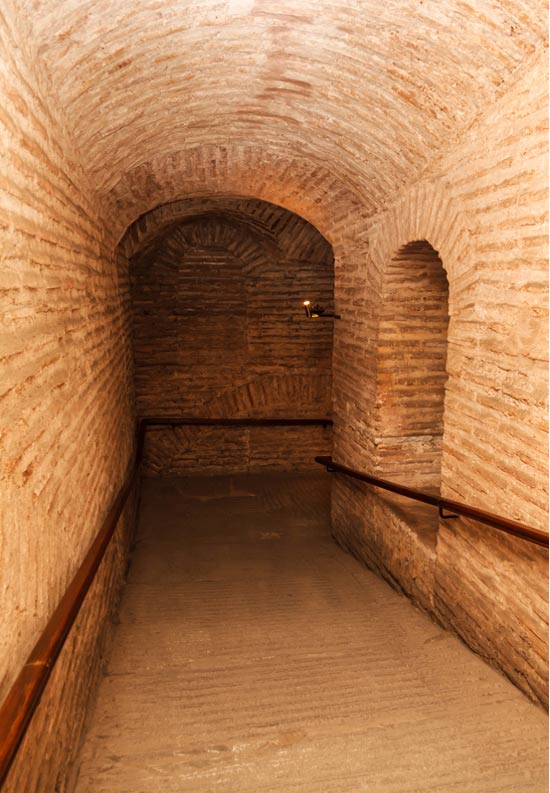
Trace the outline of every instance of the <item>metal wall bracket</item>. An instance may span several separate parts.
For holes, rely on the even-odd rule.
[[[443,507],[439,506],[439,517],[444,520],[451,519],[455,519],[459,517],[459,515],[455,514],[444,514]]]

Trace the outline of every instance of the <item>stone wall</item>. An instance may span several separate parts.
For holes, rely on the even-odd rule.
[[[332,320],[307,319],[301,303],[307,298],[333,310],[333,257],[331,247],[311,225],[291,213],[262,201],[225,200],[179,202],[171,211],[171,223],[164,212],[151,213],[163,220],[140,220],[142,235],[127,234],[141,248],[130,257],[132,289],[133,329],[137,405],[140,416],[212,418],[329,418],[331,414],[331,390]],[[298,470],[315,466],[314,455],[330,453],[330,431],[321,427],[266,428],[160,427],[148,429],[144,473],[154,475],[264,470]]]
[[[358,282],[364,269],[374,292],[380,296],[379,322],[373,327],[372,315],[359,317],[359,322],[340,324],[335,340],[335,459],[363,470],[384,470],[385,442],[376,433],[384,422],[383,401],[374,399],[385,366],[384,327],[385,298],[383,284],[398,251],[414,240],[426,240],[438,251],[449,281],[449,315],[446,388],[442,448],[441,490],[444,495],[545,530],[546,526],[547,479],[547,127],[546,58],[544,54],[505,97],[485,112],[460,143],[419,182],[369,225],[369,260],[356,268],[337,268],[336,303],[344,318],[357,311],[357,302],[346,284]],[[428,569],[415,559],[414,540],[407,545],[412,564],[406,569],[397,563],[382,529],[396,518],[382,511],[349,509],[349,484],[335,481],[334,528],[338,539],[412,595],[421,576],[433,592],[423,603],[536,699],[547,702],[547,553],[463,519],[439,523],[437,548]],[[363,340],[368,326],[369,366],[357,359],[353,365],[348,353],[353,337]],[[367,394],[362,399],[353,406],[353,393]],[[414,471],[406,480],[415,485]]]
[[[105,242],[102,218],[65,127],[48,98],[50,86],[29,49],[25,27],[6,2],[0,14],[0,258],[0,292],[2,300],[0,347],[1,384],[0,400],[0,702],[4,698],[82,560],[124,478],[133,449],[132,367],[129,340],[127,276]],[[104,563],[102,576],[87,601],[85,614],[64,650],[63,660],[51,681],[33,735],[40,733],[40,753],[30,738],[22,749],[8,789],[28,793],[62,790],[55,783],[76,744],[99,657],[98,649],[114,594],[120,585],[125,567],[124,553],[133,522],[131,507],[121,521],[123,538]],[[51,711],[53,701],[63,708],[54,716]]]

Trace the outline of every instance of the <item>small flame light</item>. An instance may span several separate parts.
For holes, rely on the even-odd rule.
[[[312,305],[310,300],[304,300],[303,303],[304,308],[307,318],[329,318],[340,319],[340,316],[334,313],[330,312],[326,312],[322,306],[318,305]]]

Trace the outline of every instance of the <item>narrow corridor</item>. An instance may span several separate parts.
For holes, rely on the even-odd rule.
[[[331,540],[329,516],[330,480],[326,474],[269,474],[144,480],[138,537],[108,663],[85,739],[78,769],[77,793],[265,792],[352,793],[470,792],[525,793],[546,790],[546,714],[502,676],[342,550]]]

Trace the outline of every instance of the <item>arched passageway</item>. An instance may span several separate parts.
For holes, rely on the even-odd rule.
[[[189,200],[155,211],[139,222],[146,232],[135,237],[130,263],[136,402],[139,417],[228,419],[251,418],[332,419],[331,392],[331,371],[333,322],[308,322],[301,304],[309,297],[333,311],[334,277],[332,248],[315,228],[294,214],[261,200],[213,199],[199,201]],[[144,467],[146,474],[177,475],[270,470],[307,470],[315,466],[313,456],[331,453],[330,427],[299,425],[279,428],[190,426],[152,428],[148,431]]]
[[[136,418],[150,412],[236,417],[333,416],[331,439],[325,427],[148,429],[142,520],[165,501],[174,508],[170,527],[142,523],[142,550],[155,536],[168,554],[156,573],[188,574],[198,589],[181,589],[180,637],[191,639],[182,667],[199,678],[213,657],[208,639],[229,640],[212,670],[232,693],[241,691],[245,708],[229,696],[220,723],[253,712],[252,694],[236,685],[230,670],[251,668],[230,642],[260,657],[271,634],[259,624],[270,603],[278,649],[266,660],[289,707],[287,717],[242,728],[243,743],[187,741],[172,751],[188,767],[272,770],[308,789],[297,761],[318,758],[325,777],[310,777],[313,791],[374,786],[386,793],[416,779],[419,787],[539,790],[548,682],[547,552],[468,517],[440,521],[434,507],[415,507],[340,475],[327,479],[284,479],[329,446],[338,464],[414,484],[545,532],[547,527],[547,7],[543,0],[335,2],[328,0],[177,0],[4,0],[0,17],[0,298],[2,305],[0,344],[0,701],[38,704],[1,793],[70,791],[75,756],[105,659],[137,521]],[[58,660],[32,653],[52,645],[43,638],[111,516],[113,535],[73,626],[59,633]],[[478,686],[463,685],[492,709],[482,734],[456,725],[465,708],[445,670],[453,668],[455,633],[503,674],[498,678],[468,655]],[[333,546],[329,535],[437,619],[448,632],[407,644],[423,617],[409,605],[407,618],[397,620],[396,595]],[[425,726],[426,756],[413,752],[372,779],[362,762],[399,732],[398,747]],[[171,649],[137,594],[130,615],[143,617],[146,650],[167,649],[151,663],[162,669]],[[307,287],[341,319],[308,324],[299,306],[288,309]],[[214,470],[226,477],[216,498],[205,480],[168,487],[169,475]],[[346,721],[346,713],[366,713],[372,678],[391,693],[365,718]],[[449,761],[471,757],[471,746],[500,762],[498,780],[479,752],[476,769]],[[412,666],[415,655],[440,660],[430,677]],[[241,479],[243,469],[280,477],[256,486]],[[196,509],[219,518],[220,536],[214,539]],[[174,615],[154,584],[146,600]],[[240,606],[223,622],[220,592]],[[523,735],[501,703],[526,715]],[[256,741],[258,765],[244,763],[249,741]],[[102,691],[129,672],[123,659]],[[436,755],[439,779],[420,780]],[[316,696],[315,725],[307,727],[305,713]],[[152,572],[142,555],[134,582]],[[490,721],[500,725],[492,748],[487,741]],[[325,675],[331,665],[338,671],[333,693]],[[144,785],[169,787],[152,772]],[[405,286],[415,267],[421,289]],[[344,758],[346,744],[353,747],[353,769]],[[296,644],[284,646],[287,625]],[[4,717],[0,735],[12,734]]]

